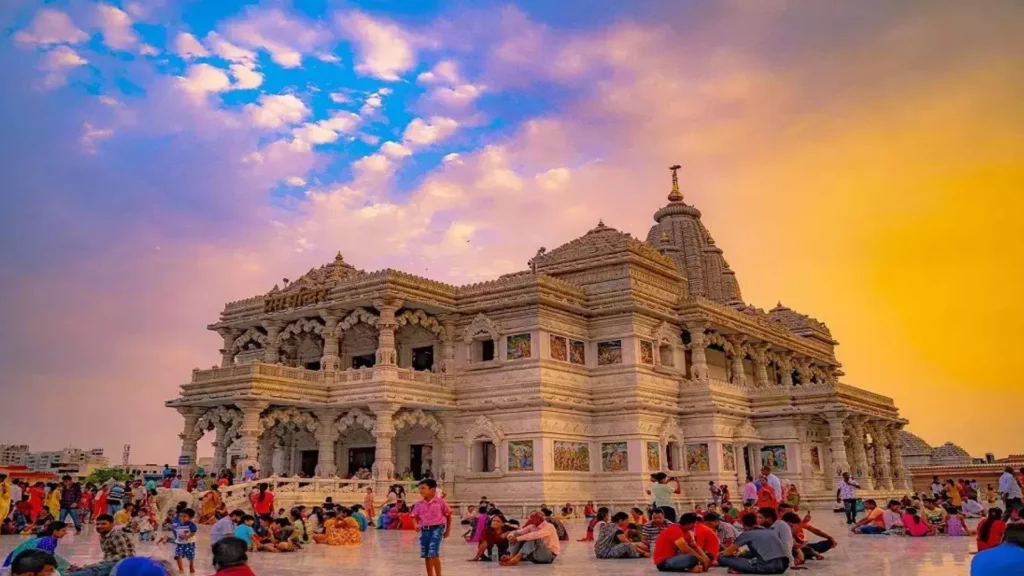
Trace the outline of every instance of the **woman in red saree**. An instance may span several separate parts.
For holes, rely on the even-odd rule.
[[[777,511],[779,502],[776,494],[771,486],[770,486],[766,477],[762,476],[761,481],[761,487],[758,492],[758,497],[756,503],[757,509],[766,508],[771,508]]]
[[[38,517],[44,505],[45,495],[45,486],[43,482],[38,482],[28,489],[29,501],[31,511],[32,521],[35,521]]]
[[[101,486],[94,499],[92,508],[93,512],[93,519],[103,514],[107,514],[108,498],[107,499],[108,490],[108,486]]]

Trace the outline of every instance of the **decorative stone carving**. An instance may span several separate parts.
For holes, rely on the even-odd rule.
[[[396,317],[396,322],[399,327],[406,325],[418,325],[428,330],[440,338],[444,338],[445,330],[441,323],[434,317],[429,315],[420,308],[415,310],[408,310]]]
[[[223,406],[219,406],[203,412],[201,417],[196,420],[192,434],[196,440],[200,439],[206,432],[219,426],[223,427],[225,431],[224,436],[224,441],[230,442],[235,438],[242,424],[242,414],[239,410],[228,408]],[[218,437],[218,442],[222,440]]]
[[[266,346],[268,339],[267,334],[256,328],[249,328],[234,340],[230,348],[231,352],[236,353],[245,349],[247,345],[251,344],[257,347],[262,348]]]
[[[303,412],[293,407],[287,407],[273,410],[260,420],[260,424],[263,430],[268,430],[280,424],[291,423],[306,429],[311,433],[316,434],[321,430],[321,424],[313,414],[307,412]]]
[[[496,446],[500,444],[504,438],[504,434],[500,427],[489,418],[485,416],[479,416],[465,433],[463,441],[467,448],[472,446],[473,442],[482,437],[486,438],[493,442]]]
[[[344,332],[361,322],[372,327],[378,327],[379,317],[361,307],[353,309],[339,324],[337,329],[341,332]]]
[[[478,334],[485,333],[489,335],[491,339],[498,343],[502,332],[500,326],[483,314],[478,314],[464,331],[463,338],[464,343],[470,344]]]
[[[325,326],[319,319],[309,318],[301,318],[286,326],[279,335],[279,340],[283,342],[289,339],[293,336],[305,333],[308,334],[314,334],[322,336]]]
[[[431,413],[427,413],[420,409],[413,410],[404,410],[395,415],[393,419],[393,427],[396,432],[404,428],[413,426],[417,424],[433,432],[436,438],[441,439],[446,438],[446,432],[443,425],[439,419]]]
[[[358,408],[354,408],[333,423],[333,427],[336,432],[340,434],[357,425],[361,426],[372,433],[376,425],[376,421],[374,417],[364,412]]]

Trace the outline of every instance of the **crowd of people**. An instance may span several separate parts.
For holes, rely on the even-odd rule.
[[[154,480],[82,486],[65,475],[59,484],[28,484],[0,476],[0,506],[5,534],[30,535],[6,557],[3,565],[16,575],[45,574],[56,570],[66,576],[100,576],[133,574],[119,567],[145,560],[136,556],[136,541],[173,546],[174,565],[165,569],[194,575],[199,525],[208,524],[217,574],[249,576],[248,553],[295,553],[313,545],[352,546],[361,544],[366,529],[418,531],[427,576],[440,575],[440,544],[450,535],[453,514],[435,480],[427,477],[418,483],[418,500],[410,506],[402,483],[390,486],[385,504],[377,511],[372,488],[367,488],[361,505],[341,506],[329,499],[314,507],[279,508],[268,483],[258,484],[249,497],[249,510],[227,510],[215,487],[235,481],[231,472],[189,479],[184,489],[203,492],[199,513],[183,500],[159,520],[154,504],[158,486],[172,489],[183,480],[169,469],[160,483]],[[757,479],[749,477],[741,489],[741,500],[734,502],[727,487],[709,483],[709,503],[679,514],[673,499],[681,492],[679,481],[661,473],[651,475],[649,506],[614,512],[589,501],[582,509],[587,531],[580,541],[593,543],[593,555],[598,560],[649,558],[658,571],[700,573],[718,566],[735,573],[779,574],[819,559],[838,545],[836,539],[812,523],[811,513],[800,510],[801,497],[795,485],[786,485],[766,466]],[[973,562],[972,575],[1003,574],[1004,567],[1024,565],[1024,507],[1021,502],[1023,472],[1007,468],[999,480],[997,492],[990,486],[983,492],[974,480],[934,480],[929,494],[913,494],[878,505],[875,500],[858,498],[859,483],[846,472],[836,484],[836,501],[853,535],[976,537],[978,553]],[[565,522],[579,518],[580,510],[570,502],[556,509],[543,504],[520,521],[509,517],[484,497],[478,505],[462,513],[463,539],[474,546],[470,561],[497,562],[503,566],[554,563],[562,553],[562,543],[571,539]],[[84,523],[95,524],[104,558],[92,565],[76,566],[59,555],[56,547],[71,528],[80,533]],[[967,518],[980,518],[975,530],[968,527]],[[243,478],[256,478],[251,468]]]

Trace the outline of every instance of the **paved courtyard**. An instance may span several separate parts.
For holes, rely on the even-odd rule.
[[[953,538],[941,537],[918,539],[884,536],[854,536],[845,528],[841,515],[822,510],[814,514],[814,523],[840,541],[840,547],[826,555],[826,561],[810,562],[805,574],[881,576],[967,575],[974,546],[974,537]],[[357,547],[333,547],[313,545],[301,552],[289,554],[254,554],[250,564],[259,576],[299,576],[337,574],[347,569],[356,570],[363,576],[414,576],[424,573],[416,534],[409,532],[376,532],[372,529],[365,533],[364,545]],[[459,539],[455,528],[442,553],[445,576],[476,576],[490,574],[528,573],[532,575],[578,575],[612,571],[616,576],[654,575],[658,573],[648,559],[634,560],[601,561],[594,558],[592,544],[576,542],[585,532],[585,524],[580,520],[567,524],[573,541],[564,544],[562,555],[553,566],[524,565],[518,568],[502,568],[495,564],[466,562],[472,556],[472,547]],[[62,542],[57,551],[76,564],[92,563],[101,557],[97,536],[90,528],[80,536],[69,535]],[[209,527],[202,527],[197,565],[199,575],[213,574],[208,543]],[[170,559],[173,547],[144,543],[138,547],[139,554]],[[5,556],[20,540],[16,537],[0,537],[0,549]],[[725,568],[714,568],[710,574],[726,574]]]

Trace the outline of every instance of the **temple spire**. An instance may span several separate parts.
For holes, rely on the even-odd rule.
[[[668,197],[669,202],[683,202],[683,196],[679,189],[678,170],[682,167],[677,164],[669,167],[672,173],[672,189]]]

